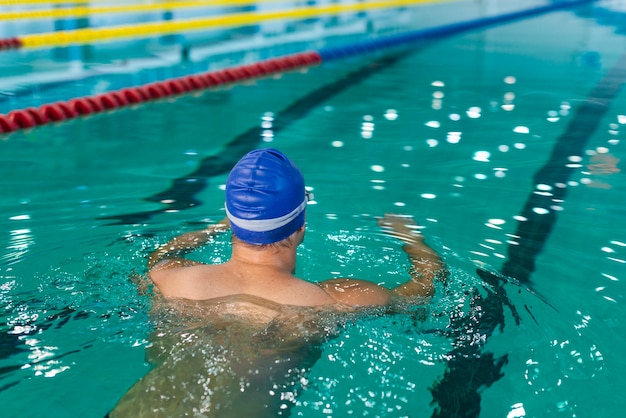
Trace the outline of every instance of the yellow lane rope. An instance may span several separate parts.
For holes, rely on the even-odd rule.
[[[34,48],[98,42],[127,38],[144,37],[176,33],[187,31],[205,30],[223,27],[232,27],[252,25],[265,21],[285,19],[302,19],[314,17],[321,15],[333,15],[348,12],[355,12],[373,9],[381,9],[453,0],[386,0],[347,4],[336,4],[313,7],[309,6],[295,9],[261,12],[240,13],[199,18],[152,22],[140,24],[98,28],[86,28],[69,31],[61,31],[26,35],[19,37],[24,48]]]
[[[143,4],[147,3],[140,0],[131,0],[130,2],[127,0],[0,0],[0,6],[12,6],[29,7],[41,5],[47,6],[60,5],[72,5],[106,3],[106,4],[125,3],[125,4],[132,3],[139,3]],[[257,3],[265,0],[250,0],[249,3]],[[157,3],[165,0],[152,0],[151,3]],[[227,3],[227,1],[218,0],[215,2]],[[172,2],[177,0],[168,0]]]
[[[159,1],[147,4],[130,4],[110,6],[90,6],[70,7],[51,9],[42,9],[0,12],[0,20],[37,19],[55,19],[77,17],[84,17],[97,14],[132,13],[141,13],[158,11],[173,10],[181,8],[215,7],[220,6],[230,7],[235,6],[250,5],[260,3],[281,2],[286,0],[264,0],[260,1],[246,0],[180,0],[176,1]],[[88,0],[83,1],[85,4]]]
[[[108,3],[125,2],[125,0],[0,0],[0,6],[23,6],[42,5],[52,5],[75,4],[103,3]]]

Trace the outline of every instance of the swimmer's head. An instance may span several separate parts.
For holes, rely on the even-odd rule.
[[[249,152],[234,166],[226,182],[226,213],[235,236],[244,242],[257,245],[274,243],[287,238],[304,225],[305,211],[307,200],[303,176],[299,169],[282,153],[276,149],[268,148]]]

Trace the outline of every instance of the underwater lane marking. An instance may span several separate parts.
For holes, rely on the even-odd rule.
[[[476,417],[480,415],[480,392],[503,377],[502,367],[509,362],[506,354],[498,358],[482,349],[495,330],[504,328],[504,306],[508,306],[516,323],[519,324],[520,318],[516,308],[508,298],[504,286],[509,279],[481,270],[476,271],[483,281],[487,296],[483,297],[476,290],[472,296],[472,311],[476,314],[452,319],[451,329],[460,334],[455,337],[455,347],[451,353],[451,360],[442,378],[434,383],[431,391],[436,408],[432,417],[442,418],[455,416]],[[605,75],[590,93],[585,101],[575,112],[574,117],[556,143],[548,161],[534,176],[534,184],[553,184],[557,182],[566,182],[574,169],[568,166],[569,155],[581,155],[589,138],[596,130],[602,118],[626,81],[626,53]],[[541,215],[531,209],[538,207],[550,207],[553,199],[564,199],[566,188],[555,188],[555,195],[549,197],[531,192],[523,211],[528,220],[518,224],[519,245],[509,245],[508,256],[501,273],[524,284],[529,284],[536,256],[540,253],[557,219],[555,210]],[[536,323],[536,318],[525,304],[526,311]]]
[[[534,189],[530,193],[520,215],[527,219],[519,222],[515,234],[519,237],[516,241],[517,245],[508,245],[508,258],[502,268],[502,275],[511,277],[524,284],[531,283],[531,275],[535,269],[535,260],[542,250],[558,218],[558,212],[549,208],[555,204],[553,200],[564,201],[568,190],[568,187],[552,187],[551,196],[535,193],[537,185],[549,185],[566,184],[577,168],[569,166],[569,156],[582,156],[587,142],[597,129],[602,119],[610,107],[612,101],[618,95],[626,81],[626,54],[609,70],[574,113],[573,118],[558,139],[547,162],[536,172],[533,178]],[[546,209],[538,212],[536,208]]]

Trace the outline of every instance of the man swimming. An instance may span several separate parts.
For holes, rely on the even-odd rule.
[[[311,306],[341,304],[353,307],[388,304],[394,296],[431,296],[434,289],[433,280],[445,267],[436,252],[426,245],[410,217],[388,215],[380,220],[380,225],[388,229],[390,234],[405,242],[404,249],[414,267],[411,279],[391,291],[368,281],[351,279],[333,279],[316,284],[294,277],[297,246],[302,242],[305,232],[305,211],[307,200],[303,176],[298,168],[280,151],[273,149],[262,149],[250,152],[237,163],[228,177],[226,187],[226,219],[204,230],[184,234],[173,239],[151,255],[148,265],[152,280],[164,296],[201,300],[241,294],[254,295],[280,304]],[[181,258],[181,254],[207,243],[215,233],[226,231],[230,225],[232,232],[232,258],[224,264],[208,265]]]
[[[302,174],[295,164],[277,149],[252,150],[233,167],[226,184],[226,218],[208,228],[177,236],[151,254],[148,263],[149,275],[163,301],[169,301],[179,315],[191,319],[182,337],[180,332],[169,334],[171,341],[154,356],[157,366],[122,399],[111,416],[137,416],[143,413],[152,416],[194,415],[207,416],[276,416],[289,407],[283,399],[297,384],[298,371],[310,367],[319,354],[314,347],[329,333],[328,314],[335,312],[352,312],[369,307],[388,306],[399,300],[412,300],[423,304],[433,295],[436,278],[443,279],[446,274],[445,265],[436,252],[425,243],[412,218],[398,215],[386,215],[378,221],[385,232],[401,240],[412,265],[409,280],[391,290],[366,280],[342,278],[313,283],[294,276],[297,250],[305,235],[305,213],[308,197]],[[232,232],[232,256],[225,264],[209,265],[183,258],[185,254],[210,242],[216,234],[225,232],[230,228]],[[199,349],[202,355],[189,355]],[[167,331],[157,336],[166,339]]]

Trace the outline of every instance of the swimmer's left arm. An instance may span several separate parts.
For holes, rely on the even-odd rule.
[[[436,279],[445,282],[448,275],[448,271],[442,259],[436,251],[424,242],[424,239],[412,217],[403,215],[386,214],[383,218],[379,219],[379,224],[387,234],[404,242],[403,250],[407,254],[412,265],[410,272],[411,279],[391,290],[396,296],[409,297],[416,296],[421,297],[430,297],[434,295]]]
[[[229,219],[225,218],[218,222],[204,229],[185,233],[175,237],[150,254],[147,267],[150,271],[156,267],[160,270],[164,268],[185,267],[200,264],[194,261],[186,259],[183,256],[187,253],[206,244],[218,233],[227,231],[230,227]]]
[[[409,216],[388,214],[379,220],[379,224],[386,233],[404,242],[403,250],[407,254],[412,265],[409,280],[392,289],[388,289],[369,281],[347,278],[331,279],[318,284],[337,303],[355,308],[367,306],[383,306],[389,304],[398,297],[414,297],[427,298],[433,296],[435,287],[435,280],[445,280],[448,274],[444,263],[436,251],[426,244],[413,219]]]

